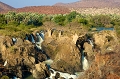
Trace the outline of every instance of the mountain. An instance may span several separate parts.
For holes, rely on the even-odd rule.
[[[0,11],[10,10],[15,9],[13,7],[6,4],[0,1]]]
[[[34,12],[42,14],[65,14],[70,12],[71,11],[67,8],[60,6],[31,6],[27,7],[19,8],[15,9],[16,12]]]
[[[33,12],[43,14],[65,14],[70,12],[70,10],[68,8],[60,6],[31,6],[19,8],[14,8],[2,2],[0,2],[0,13],[7,13],[9,11],[22,12]]]
[[[108,7],[115,8],[119,8],[120,6],[120,0],[81,0],[76,2],[70,3],[65,3],[67,4],[63,3],[58,3],[53,6],[63,6],[71,8],[92,8],[90,7],[94,8],[92,7],[98,8],[102,8],[106,7],[110,8]]]

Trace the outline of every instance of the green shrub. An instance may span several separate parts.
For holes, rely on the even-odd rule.
[[[96,27],[105,27],[106,25],[110,25],[112,20],[111,19],[109,16],[105,15],[96,15],[98,16],[93,16],[91,19],[91,21],[93,25],[91,26]]]
[[[114,28],[118,37],[120,38],[120,26],[119,25],[115,25]]]
[[[66,17],[62,15],[59,15],[54,18],[54,22],[62,26],[66,24],[64,22]]]
[[[5,75],[0,78],[2,79],[11,79],[7,76]]]
[[[77,11],[74,11],[72,12],[66,16],[66,18],[68,22],[72,22],[72,20],[76,18],[76,15],[79,14],[75,12]]]
[[[88,22],[85,18],[81,18],[77,21],[80,23],[84,25],[87,25],[88,23]]]

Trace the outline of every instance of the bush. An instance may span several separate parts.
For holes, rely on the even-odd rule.
[[[117,36],[120,38],[120,26],[119,25],[115,25],[114,28],[116,31]]]
[[[1,14],[0,15],[0,26],[2,26],[6,24],[7,22],[5,19],[5,15]]]
[[[2,79],[11,79],[7,76],[5,75],[0,78]]]
[[[105,27],[106,25],[110,25],[112,21],[110,17],[106,15],[96,15],[98,16],[93,16],[91,19],[91,20],[93,24],[92,26],[95,27]]]
[[[77,11],[75,11],[71,12],[70,14],[68,14],[66,18],[68,22],[72,22],[72,20],[76,18],[76,15],[79,14],[75,12]]]
[[[80,23],[84,25],[87,25],[88,23],[88,22],[85,18],[81,18],[77,21]]]
[[[64,22],[66,17],[62,15],[59,15],[54,18],[55,23],[56,23],[62,26],[66,24]]]

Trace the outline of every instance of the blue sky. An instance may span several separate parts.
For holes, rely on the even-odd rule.
[[[35,6],[48,5],[52,5],[59,2],[66,3],[75,2],[80,0],[0,0],[0,1],[9,5],[16,8],[19,8],[27,6]]]

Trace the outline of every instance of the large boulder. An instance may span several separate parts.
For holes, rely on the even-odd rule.
[[[44,41],[42,45],[42,47],[45,52],[48,56],[50,58],[54,60],[58,50],[58,44],[56,40],[52,39],[50,40],[52,41],[48,42],[49,40]],[[48,39],[50,39],[49,37]]]
[[[101,49],[101,53],[104,54],[106,53],[104,52],[108,52],[113,51],[113,50],[118,43],[119,43],[118,40],[117,36],[115,31],[101,31],[101,32],[93,34],[94,41],[95,45]]]
[[[72,40],[68,38],[64,40],[59,40],[58,47],[57,45],[56,55],[54,61],[51,66],[52,68],[57,70],[60,71],[64,72],[73,73],[76,71],[80,71],[81,69],[81,63],[80,62],[81,56],[79,51],[75,44],[72,42],[71,43]]]
[[[50,74],[47,66],[45,65],[47,64],[41,63],[37,63],[39,64],[35,64],[35,66],[31,71],[32,74],[35,79],[45,79],[47,76],[48,78]]]
[[[89,44],[87,43],[89,42],[85,42],[84,45],[84,51],[85,53],[86,51],[88,56],[92,56],[94,53],[91,45]]]
[[[42,45],[43,50],[44,50],[49,57],[53,60],[53,63],[51,65],[52,68],[56,70],[64,72],[73,73],[76,71],[80,71],[81,69],[81,61],[80,63],[81,56],[79,51],[75,44],[75,40],[77,39],[74,40],[72,36],[72,35],[69,34],[68,36],[64,36],[58,37],[56,35],[56,39],[52,34],[53,37],[46,36],[44,41]]]
[[[19,38],[15,39],[17,40],[15,45],[18,46],[23,45],[24,41],[23,43],[23,39]]]

